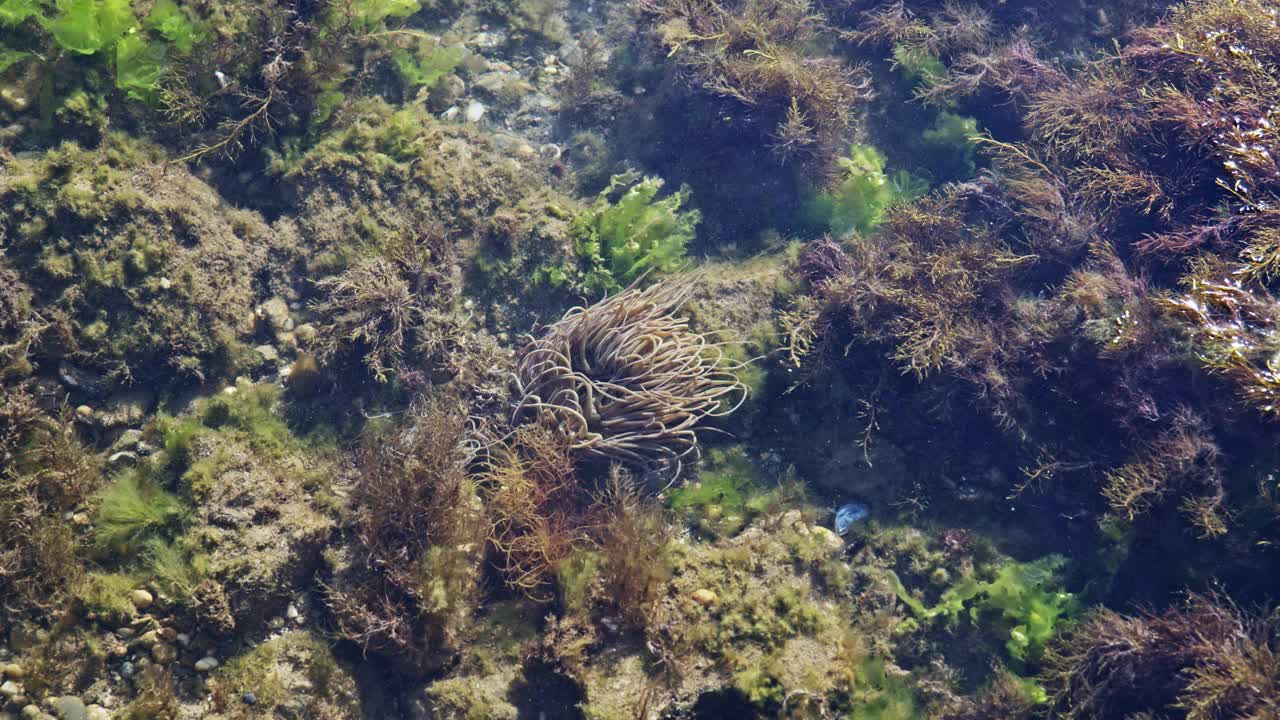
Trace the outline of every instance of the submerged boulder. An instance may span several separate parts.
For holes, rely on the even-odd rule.
[[[230,207],[210,186],[179,165],[170,164],[161,149],[146,142],[111,133],[93,150],[71,142],[40,152],[3,158],[6,172],[0,173],[0,239],[6,276],[31,289],[14,297],[28,297],[31,310],[39,316],[39,333],[32,343],[34,360],[67,361],[116,383],[142,382],[163,384],[179,378],[205,380],[236,369],[245,339],[254,331],[252,309],[270,285],[282,284],[297,250],[289,234],[270,227],[259,214]]]

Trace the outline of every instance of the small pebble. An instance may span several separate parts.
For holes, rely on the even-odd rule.
[[[65,696],[55,699],[50,705],[60,720],[87,720],[88,711],[85,703],[79,698],[75,696]]]
[[[28,704],[22,708],[21,713],[22,717],[30,719],[38,718],[42,714],[38,706],[32,704]]]
[[[0,685],[0,695],[5,697],[11,699],[21,693],[21,687],[16,683],[12,681],[6,681]]]
[[[299,612],[297,608],[294,604],[289,604],[286,610],[286,617],[290,620],[296,620],[299,616]]]
[[[10,678],[21,679],[25,674],[24,669],[16,663],[7,663],[0,670],[0,674]]]
[[[134,664],[128,661],[125,661],[120,668],[121,675],[127,678],[132,677],[136,671]]]
[[[810,533],[820,539],[827,548],[832,551],[838,551],[844,548],[844,541],[833,531],[827,528],[820,526],[815,526],[810,529]]]
[[[173,662],[177,657],[177,650],[172,646],[165,643],[158,643],[151,648],[151,654],[156,663],[163,665]]]
[[[93,409],[87,405],[79,405],[75,411],[77,416],[86,419],[91,418],[93,414]]]
[[[135,589],[130,595],[130,600],[137,609],[145,609],[153,605],[154,599],[151,593],[144,589]]]
[[[134,451],[123,450],[112,454],[108,458],[108,464],[113,466],[120,465],[131,465],[137,462],[138,456]]]
[[[111,712],[104,707],[94,704],[88,705],[88,720],[111,720]]]
[[[186,633],[177,633],[175,637],[176,642],[181,646],[185,648],[189,646],[191,639],[190,635]]]
[[[703,588],[694,591],[691,595],[692,600],[705,607],[709,607],[717,603],[718,599],[717,594],[708,589]]]
[[[251,692],[246,692],[242,694],[242,700],[244,704],[251,706],[256,705],[257,701],[256,695]]]
[[[218,661],[215,657],[207,656],[195,663],[194,668],[199,672],[207,672],[212,670],[218,666]]]
[[[464,119],[470,123],[475,123],[481,120],[486,112],[486,108],[482,103],[472,100],[467,106],[464,113]]]

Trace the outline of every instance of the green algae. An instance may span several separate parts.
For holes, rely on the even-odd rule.
[[[100,551],[128,555],[140,549],[143,541],[155,534],[172,530],[187,515],[188,509],[178,497],[164,490],[147,477],[135,472],[129,472],[118,478],[101,492],[95,527],[95,544]]]
[[[658,199],[664,181],[658,178],[627,174],[613,177],[607,188],[601,191],[593,205],[575,218],[570,230],[582,268],[584,286],[594,293],[615,292],[631,285],[642,277],[651,282],[671,273],[683,263],[686,247],[694,238],[700,214],[697,210],[685,209],[691,191],[685,187]]]
[[[732,534],[769,507],[770,501],[769,491],[755,466],[741,446],[709,449],[696,481],[675,489],[670,493],[669,506],[678,511],[694,512],[711,527],[724,534]]]
[[[1029,563],[1007,562],[1000,565],[993,580],[981,581],[971,577],[965,577],[948,586],[941,595],[938,603],[930,607],[909,593],[892,570],[885,572],[888,582],[899,599],[910,608],[917,618],[928,621],[940,617],[956,622],[966,609],[971,622],[980,623],[993,616],[998,618],[996,629],[1006,634],[1005,647],[1009,656],[1018,667],[1038,662],[1047,643],[1079,609],[1073,595],[1056,587],[1056,577],[1068,561],[1062,556],[1048,556]]]

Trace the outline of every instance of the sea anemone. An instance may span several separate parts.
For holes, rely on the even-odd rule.
[[[726,358],[723,343],[691,329],[688,320],[675,314],[690,296],[699,276],[692,273],[641,289],[634,286],[590,306],[572,308],[541,337],[531,341],[521,357],[514,377],[518,399],[516,415],[533,414],[537,423],[565,435],[573,452],[585,457],[621,461],[647,468],[679,467],[681,459],[698,449],[697,428],[704,419],[729,414],[744,402],[747,390],[736,374],[743,364]]]

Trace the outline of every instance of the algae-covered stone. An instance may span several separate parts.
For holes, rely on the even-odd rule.
[[[155,394],[143,388],[136,388],[110,396],[105,405],[95,416],[96,422],[101,426],[107,428],[114,428],[129,425],[138,425],[143,421],[147,413],[155,403]]]
[[[306,631],[286,631],[230,660],[211,677],[213,713],[207,717],[219,720],[258,718],[294,719],[299,718],[334,719],[364,717],[355,682],[349,672],[339,663],[327,643]],[[246,696],[254,698],[252,703],[245,703]]]
[[[847,667],[861,658],[861,648],[850,640],[860,635],[842,604],[843,586],[824,578],[843,578],[849,571],[838,552],[811,531],[800,511],[762,517],[737,535],[712,542],[681,543],[673,552],[673,575],[649,619],[649,646],[636,642],[632,648],[616,640],[587,649],[587,657],[568,667],[587,697],[582,709],[588,718],[635,718],[642,697],[649,711],[661,715],[688,712],[704,693],[734,689],[763,712],[777,707],[789,693],[802,692],[831,706],[843,706],[853,689]],[[649,647],[660,640],[666,661],[682,668],[675,683],[663,682],[655,675]]]
[[[95,150],[70,143],[10,160],[0,178],[0,236],[6,239],[5,255],[20,282],[31,289],[31,305],[46,322],[43,340],[35,350],[37,359],[66,359],[105,375],[110,382],[146,378],[152,383],[182,377],[199,381],[234,367],[241,342],[253,329],[252,309],[260,295],[259,283],[286,284],[281,275],[293,264],[295,248],[255,213],[231,208],[212,188],[179,165],[170,164],[159,147],[110,133]]]
[[[182,450],[181,488],[192,509],[186,532],[174,542],[200,556],[199,576],[216,582],[224,593],[229,614],[236,623],[264,623],[269,614],[281,612],[295,590],[309,582],[319,563],[321,550],[334,523],[326,503],[332,502],[327,490],[336,471],[327,452],[295,437],[275,411],[279,390],[276,386],[240,383],[236,395],[221,395],[199,404],[193,414],[173,421],[166,431],[166,444]]]
[[[150,607],[154,600],[152,594],[148,591],[144,589],[136,589],[130,593],[130,600],[135,607],[141,610]]]
[[[568,231],[573,201],[552,190],[553,182],[536,164],[517,162],[490,136],[469,125],[447,125],[416,106],[397,110],[380,101],[364,101],[353,107],[342,124],[296,160],[276,167],[297,196],[296,209],[298,232],[316,247],[308,268],[317,277],[339,273],[373,252],[401,265],[417,263],[433,283],[431,298],[437,309],[453,312],[463,289],[491,314],[485,320],[526,330],[539,314],[539,302],[516,302],[553,289],[528,281],[542,265],[563,265],[573,257]],[[460,341],[468,338],[470,331],[455,333]],[[323,335],[324,318],[316,323]]]

